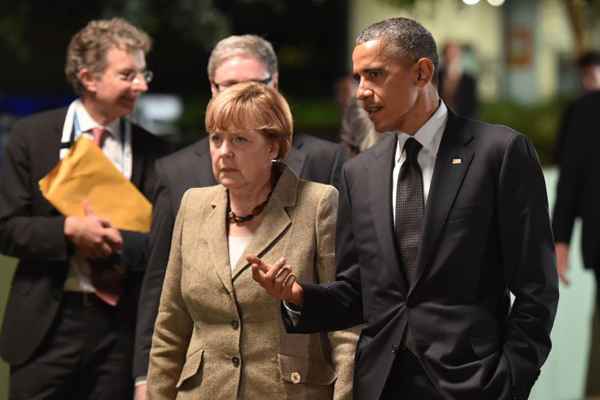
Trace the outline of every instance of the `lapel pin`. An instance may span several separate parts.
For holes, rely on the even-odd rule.
[[[453,166],[454,165],[457,165],[462,163],[462,159],[460,158],[453,158],[451,162]]]

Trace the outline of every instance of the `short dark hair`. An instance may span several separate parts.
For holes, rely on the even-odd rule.
[[[590,50],[583,53],[577,58],[577,66],[581,69],[588,67],[595,66],[600,66],[600,52],[594,50]]]
[[[412,61],[415,62],[422,58],[427,58],[431,60],[435,69],[434,77],[437,75],[439,60],[436,43],[431,33],[419,23],[411,19],[400,17],[395,18],[390,18],[370,25],[359,34],[356,40],[356,46],[372,40],[382,39],[386,49],[391,50],[392,55],[407,57]]]

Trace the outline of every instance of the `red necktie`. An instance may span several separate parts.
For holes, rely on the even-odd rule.
[[[100,148],[102,148],[102,145],[105,138],[108,133],[108,131],[103,127],[95,127],[97,128],[92,128],[91,130],[93,137],[93,142]]]
[[[109,260],[106,261],[101,259],[99,260],[89,260],[91,268],[91,282],[94,287],[96,296],[106,303],[112,306],[116,306],[123,291],[125,277],[125,273],[116,265]]]
[[[102,260],[90,260],[91,270],[91,281],[95,289],[95,293],[101,300],[110,305],[116,306],[123,289],[124,274],[119,270],[117,266],[109,262]],[[93,141],[100,149],[108,132],[103,126],[90,129],[93,136]]]

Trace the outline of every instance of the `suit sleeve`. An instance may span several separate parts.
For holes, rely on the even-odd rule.
[[[27,124],[23,121],[16,124],[9,138],[2,167],[0,173],[0,252],[9,256],[30,260],[50,260],[65,261],[68,256],[68,244],[64,234],[64,216],[33,216],[33,206],[34,196],[38,183],[34,180],[31,169],[32,159],[32,144],[28,143],[29,133]]]
[[[168,262],[175,219],[174,208],[170,199],[170,192],[167,184],[163,183],[163,179],[159,179],[158,187],[154,201],[152,223],[147,252],[148,258],[140,295],[136,331],[133,376],[138,377],[146,376],[148,368],[148,363],[154,328],[159,306],[161,291],[165,276],[166,267]],[[160,171],[157,163],[157,174]]]
[[[175,223],[169,258],[165,276],[151,349],[147,384],[149,398],[154,400],[161,399],[170,400],[175,398],[177,394],[176,385],[179,379],[186,358],[186,354],[193,328],[193,322],[183,300],[181,288],[182,252],[182,232],[185,221],[185,216],[187,193],[183,198]]]
[[[335,232],[337,201],[337,191],[331,190],[326,193],[319,203],[316,223],[317,229],[318,262],[317,269],[320,282],[331,282],[335,280]],[[336,331],[328,334],[331,351],[331,357],[335,367],[337,376],[334,392],[334,400],[340,400],[351,399],[354,358],[358,336],[358,328]]]
[[[321,331],[331,331],[349,328],[363,323],[360,271],[354,241],[354,235],[352,229],[352,218],[350,194],[350,189],[346,177],[346,167],[342,171],[342,187],[340,195],[336,229],[336,280],[328,284],[301,283],[304,291],[304,301],[302,313],[296,323],[292,322],[287,314],[283,313],[284,322],[289,333],[311,333]]]
[[[530,391],[551,348],[550,334],[557,308],[558,298],[558,282],[555,264],[553,236],[550,225],[544,177],[533,146],[524,136],[517,136],[508,147],[501,166],[498,200],[498,219],[500,227],[501,255],[509,288],[515,297],[509,317],[506,322],[506,331],[503,354],[508,361],[513,391],[517,398],[527,398]]]

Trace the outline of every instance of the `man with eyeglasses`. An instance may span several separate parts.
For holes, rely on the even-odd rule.
[[[185,191],[190,188],[214,185],[217,183],[212,173],[208,141],[205,137],[194,144],[157,162],[158,186],[149,245],[149,260],[146,270],[139,308],[134,365],[134,375],[137,379],[136,388],[136,399],[145,399],[145,378],[147,371],[151,342],[165,270],[170,250],[172,230],[181,199]],[[272,46],[267,40],[255,35],[229,36],[218,42],[212,51],[208,63],[208,74],[212,95],[238,83],[251,81],[258,82],[278,88],[278,61]],[[288,166],[305,179],[337,186],[341,167],[346,158],[343,146],[307,135],[294,133],[292,146],[286,159]]]
[[[72,38],[67,51],[65,75],[79,97],[66,108],[36,114],[15,124],[6,148],[5,162],[0,178],[0,252],[20,259],[13,282],[0,338],[0,354],[10,365],[10,399],[131,399],[133,392],[131,370],[137,301],[143,273],[143,255],[147,235],[118,230],[106,219],[96,215],[90,204],[82,204],[84,217],[63,216],[43,197],[38,184],[67,153],[71,144],[81,136],[86,136],[96,144],[121,173],[149,199],[155,186],[154,161],[164,153],[162,142],[125,117],[133,110],[139,96],[147,90],[153,74],[146,70],[145,54],[150,50],[151,41],[147,34],[121,19],[92,21]]]

